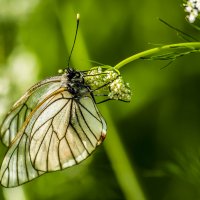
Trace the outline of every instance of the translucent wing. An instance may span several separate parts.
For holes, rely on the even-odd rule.
[[[6,187],[14,187],[29,181],[48,171],[56,171],[76,164],[80,162],[90,155],[93,150],[102,142],[105,137],[106,131],[106,125],[104,120],[101,116],[91,96],[86,96],[79,99],[73,99],[70,93],[66,91],[61,91],[49,96],[44,102],[41,102],[25,121],[16,138],[13,144],[8,151],[3,162],[0,175],[1,184]]]
[[[86,96],[76,100],[71,98],[69,98],[70,94],[66,91],[60,94],[48,104],[48,106],[43,109],[37,111],[40,113],[40,117],[35,120],[33,125],[29,131],[31,132],[30,153],[31,160],[35,169],[42,171],[54,171],[63,169],[79,163],[90,155],[95,149],[103,140],[106,134],[106,125],[104,120],[97,109],[95,104],[93,100],[90,96]],[[62,97],[59,98],[59,95],[62,95]]]
[[[0,174],[1,184],[5,187],[14,187],[18,186],[35,178],[44,173],[44,172],[39,171],[34,169],[31,162],[29,154],[29,139],[27,135],[26,134],[22,134],[9,149],[3,161]]]
[[[15,137],[17,133],[20,129],[22,125],[27,118],[30,113],[36,105],[49,95],[49,94],[53,92],[59,88],[61,84],[60,83],[61,76],[56,76],[51,78],[50,78],[40,82],[35,85],[28,90],[13,106],[10,111],[5,118],[0,128],[0,136],[2,141],[6,146],[10,146],[10,145],[12,141]]]
[[[41,106],[45,107],[54,96],[55,91],[53,94],[51,94],[41,101],[34,109],[27,118],[23,124],[21,128],[12,142],[11,146],[6,154],[2,164],[0,172],[0,176],[1,184],[5,187],[15,187],[31,180],[35,178],[44,173],[44,172],[39,171],[34,168],[31,162],[29,151],[30,145],[30,136],[27,131],[28,128],[34,119],[34,116],[37,111]]]

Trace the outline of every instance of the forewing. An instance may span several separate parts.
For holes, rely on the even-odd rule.
[[[60,79],[61,81],[61,76],[57,76],[45,80],[38,83],[31,88],[15,103],[10,111],[5,118],[0,128],[0,134],[2,142],[7,146],[10,146],[11,143],[27,118],[30,113],[34,108],[35,107],[50,94],[54,92],[56,90],[61,86]]]
[[[53,99],[43,108],[39,109],[35,116],[34,115],[35,120],[30,130],[31,131],[30,152],[31,161],[35,169],[42,171],[54,171],[63,169],[74,165],[80,162],[89,156],[102,141],[105,137],[106,131],[106,125],[104,120],[101,116],[93,100],[90,96],[75,100],[71,96],[67,91],[65,91],[58,95]]]

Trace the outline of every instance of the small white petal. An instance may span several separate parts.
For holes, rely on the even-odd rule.
[[[187,16],[188,19],[190,23],[193,23],[195,21],[196,17],[195,16],[191,14],[192,15]]]
[[[187,6],[186,8],[185,6],[185,11],[190,13],[192,11],[192,7]]]

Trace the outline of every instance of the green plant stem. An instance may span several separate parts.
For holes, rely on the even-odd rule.
[[[152,55],[156,53],[160,53],[165,50],[169,49],[178,48],[184,48],[194,50],[200,50],[200,42],[189,42],[187,43],[181,43],[166,45],[159,47],[154,48],[138,53],[125,59],[114,66],[115,69],[119,69],[125,65],[129,63],[138,59],[140,59],[144,57]]]
[[[103,110],[106,117],[106,120],[109,125],[108,128],[108,137],[104,143],[105,148],[115,174],[119,184],[122,190],[126,200],[144,200],[146,199],[144,194],[138,181],[133,164],[130,161],[123,144],[119,136],[119,134],[114,123],[112,119],[112,117],[107,107],[103,105]]]

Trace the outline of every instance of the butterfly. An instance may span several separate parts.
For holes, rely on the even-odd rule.
[[[93,67],[90,71],[78,71],[68,66],[75,43],[78,29],[80,15],[77,13],[77,24],[75,36],[71,51],[68,60],[67,67],[61,75],[48,78],[34,85],[14,104],[0,126],[0,136],[2,142],[8,149],[1,166],[0,173],[0,181],[2,186],[7,187],[15,187],[21,185],[34,179],[45,173],[64,169],[77,164],[84,160],[102,143],[106,136],[106,131],[107,127],[104,119],[97,108],[96,103],[95,96],[108,97],[100,102],[111,100],[117,100],[129,102],[131,98],[131,91],[129,85],[124,82],[118,70],[110,66]]]
[[[36,84],[27,91],[13,106],[2,123],[0,129],[0,134],[3,144],[9,148],[2,163],[0,174],[1,185],[5,187],[15,187],[30,181],[45,173],[64,169],[79,163],[88,157],[105,138],[106,134],[106,123],[99,111],[96,105],[93,93],[89,85],[85,83],[85,72],[80,72],[68,67],[62,75],[52,77],[44,80]]]

